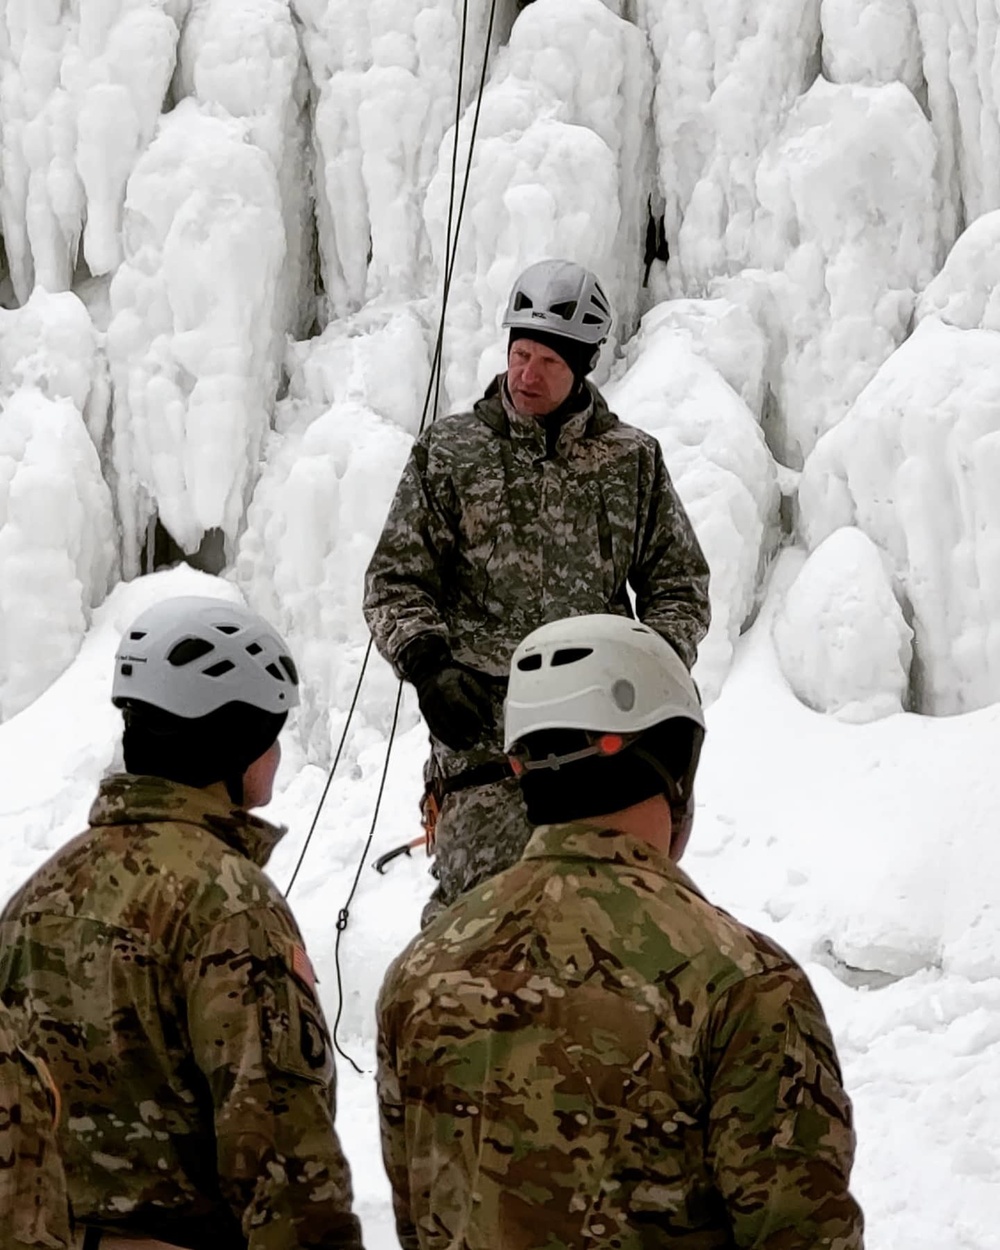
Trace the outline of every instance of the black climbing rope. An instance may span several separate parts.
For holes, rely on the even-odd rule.
[[[439,409],[445,319],[472,168],[472,163],[488,69],[489,55],[496,15],[497,0],[492,0],[489,17],[465,170],[457,211],[455,207],[464,81],[464,66],[468,32],[469,0],[463,0],[456,106],[441,308],[433,357],[417,434],[423,433],[430,411],[432,423]],[[397,688],[395,709],[388,739],[380,784],[369,830],[346,902],[338,914],[335,947],[338,1005],[332,1032],[333,1047],[361,1074],[362,1068],[341,1048],[337,1035],[344,1005],[343,982],[340,963],[341,937],[348,924],[350,910],[375,834],[397,728],[402,695],[401,680]],[[373,644],[370,637],[337,749],[313,819],[285,894],[289,896],[307,854],[341,757],[366,674]]]

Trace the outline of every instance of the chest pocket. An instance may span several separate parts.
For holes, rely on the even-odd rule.
[[[0,1208],[5,1226],[15,1243],[55,1247],[69,1245],[69,1213],[64,1174],[56,1143],[57,1097],[46,1067],[18,1049],[0,1054]]]

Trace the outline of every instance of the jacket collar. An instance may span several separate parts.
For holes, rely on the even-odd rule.
[[[506,389],[506,373],[498,375],[489,385],[483,397],[473,406],[476,416],[502,437],[510,438],[519,435],[537,438],[544,449],[544,427],[533,418],[520,417],[513,408]],[[559,439],[560,450],[564,452],[570,444],[581,439],[596,436],[618,425],[620,420],[608,409],[605,399],[593,384],[585,380],[584,385],[589,395],[589,402],[565,423]]]
[[[133,825],[160,822],[178,822],[196,825],[206,830],[260,867],[266,864],[274,848],[286,832],[285,827],[274,825],[235,806],[226,799],[211,791],[193,788],[161,778],[123,773],[107,777],[101,783],[89,816],[90,826]]]
[[[687,874],[663,852],[646,843],[615,830],[577,823],[566,823],[540,826],[535,829],[523,855],[524,860],[545,859],[600,861],[652,874],[677,883],[700,898],[705,897]]]

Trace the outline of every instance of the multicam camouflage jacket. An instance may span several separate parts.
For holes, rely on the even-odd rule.
[[[29,1050],[44,1056],[62,1097],[60,1141],[75,1216],[81,1222],[206,1250],[290,1250],[294,1247],[360,1247],[348,1167],[334,1131],[334,1076],[329,1038],[298,928],[279,891],[261,869],[282,831],[230,805],[222,787],[195,790],[156,778],[120,775],[104,781],[90,815],[91,827],[50,859],[13,898],[0,918],[0,994]]]
[[[379,651],[393,664],[408,643],[423,632],[443,635],[458,660],[491,675],[505,677],[515,645],[538,625],[570,615],[629,612],[626,585],[634,591],[638,616],[672,643],[690,668],[709,623],[708,568],[685,511],[671,483],[658,442],[651,436],[618,420],[596,389],[588,384],[589,402],[563,425],[550,456],[543,424],[514,412],[501,375],[472,412],[436,421],[416,442],[367,573],[364,611]]]
[[[848,1189],[854,1146],[851,1112],[828,1027],[805,974],[780,948],[708,903],[682,871],[654,849],[620,834],[580,825],[539,827],[520,863],[469,893],[432,923],[392,964],[380,995],[378,1085],[384,1156],[393,1190],[398,1233],[404,1250],[581,1250],[623,1250],[755,1248],[759,1250],[861,1250],[862,1216]]]
[[[25,1246],[61,1250],[71,1244],[70,1219],[65,1177],[56,1142],[57,1093],[44,1064],[20,1048],[9,1026],[8,1014],[0,1008],[0,1250],[24,1250]]]

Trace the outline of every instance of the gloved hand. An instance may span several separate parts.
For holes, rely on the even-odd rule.
[[[489,691],[474,670],[455,661],[443,639],[436,635],[427,635],[414,639],[398,657],[397,666],[403,677],[415,686],[421,712],[432,735],[454,751],[472,747],[494,723]]]

